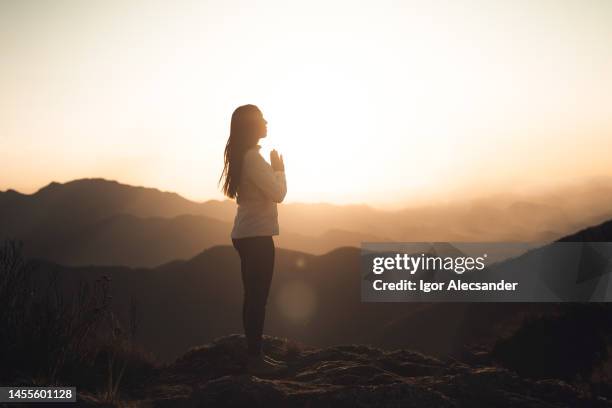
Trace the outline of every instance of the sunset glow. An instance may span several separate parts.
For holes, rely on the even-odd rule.
[[[7,1],[0,4],[0,49],[4,58],[0,68],[0,161],[3,167],[0,189],[13,188],[29,194],[52,181],[62,182],[85,177],[101,177],[174,191],[194,200],[222,199],[216,184],[222,167],[222,154],[233,109],[248,102],[260,106],[268,122],[268,138],[262,141],[264,155],[274,148],[284,155],[289,186],[287,201],[384,204],[409,202],[418,197],[445,197],[448,191],[502,192],[544,183],[550,185],[611,173],[609,153],[612,148],[612,24],[612,2],[592,1],[529,2],[445,1],[307,2],[261,1],[254,7],[247,1],[129,1],[51,2]]]

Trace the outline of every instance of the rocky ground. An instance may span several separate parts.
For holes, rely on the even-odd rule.
[[[509,407],[612,407],[612,401],[601,398],[591,399],[574,387],[560,380],[532,380],[521,378],[511,371],[490,365],[485,358],[475,358],[470,365],[453,360],[444,361],[408,350],[385,351],[362,345],[344,345],[325,348],[310,348],[273,337],[265,337],[265,352],[275,358],[287,362],[288,370],[274,377],[262,378],[245,374],[243,364],[245,358],[244,337],[236,335],[221,338],[210,344],[194,348],[173,363],[158,370],[135,389],[126,405],[137,407],[231,407],[235,406],[264,407]],[[93,395],[79,394],[82,405],[100,406]]]

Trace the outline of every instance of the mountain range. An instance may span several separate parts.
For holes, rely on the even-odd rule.
[[[385,348],[409,348],[435,355],[457,354],[474,344],[490,344],[503,333],[517,327],[526,315],[553,310],[555,304],[519,303],[499,303],[486,306],[478,303],[366,303],[361,301],[360,248],[340,247],[321,256],[285,249],[277,249],[274,277],[268,303],[265,333],[289,338],[317,346],[326,346],[345,343],[363,343]],[[120,266],[90,266],[68,267],[41,260],[36,261],[36,270],[40,273],[55,269],[68,292],[73,292],[79,281],[93,281],[102,277],[110,278],[113,306],[125,322],[132,298],[142,312],[137,340],[144,348],[153,352],[163,361],[171,361],[192,345],[206,343],[217,337],[242,331],[241,322],[242,288],[238,255],[231,246],[214,246],[187,260],[177,260],[152,268],[135,268]],[[572,241],[588,241],[595,235],[601,240],[612,241],[612,220],[573,234]]]
[[[23,194],[11,189],[0,193],[0,238],[16,238],[24,241],[27,255],[46,259],[66,265],[123,265],[133,267],[151,267],[175,260],[192,258],[205,249],[218,245],[227,245],[236,208],[231,200],[196,202],[188,200],[175,193],[149,188],[131,186],[104,179],[81,179],[61,184],[53,182],[32,194]],[[579,187],[562,189],[527,197],[504,195],[448,204],[414,207],[392,211],[382,210],[363,205],[347,205],[288,203],[279,206],[280,235],[275,238],[277,247],[320,255],[342,246],[360,247],[361,242],[403,241],[548,242],[590,225],[594,225],[612,217],[612,209],[608,204],[612,198],[612,183],[593,182]]]

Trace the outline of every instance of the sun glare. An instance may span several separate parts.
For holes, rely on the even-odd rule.
[[[436,120],[435,108],[421,106],[421,116],[412,114],[407,106],[412,104],[418,110],[418,96],[417,92],[400,97],[375,91],[375,84],[359,76],[349,65],[312,65],[297,68],[278,81],[277,86],[264,94],[261,105],[268,122],[268,136],[262,143],[262,153],[266,158],[273,147],[284,155],[292,183],[301,186],[299,200],[308,200],[309,195],[319,195],[335,202],[348,202],[365,198],[353,193],[357,190],[388,194],[401,179],[403,188],[420,187],[435,180],[441,170],[452,164],[453,139],[450,135],[448,121]],[[420,80],[435,83],[435,78],[420,78]],[[427,174],[417,171],[423,168],[431,169]],[[398,165],[403,169],[403,176],[397,174]],[[443,103],[437,109],[444,109]]]
[[[167,6],[127,2],[125,7],[106,7],[101,15],[88,6],[78,10],[84,18],[29,25],[1,14],[2,26],[24,33],[14,47],[5,47],[7,63],[0,65],[5,110],[0,111],[4,153],[0,160],[11,175],[0,187],[32,192],[51,180],[64,181],[85,177],[106,177],[132,184],[153,186],[199,200],[222,197],[217,185],[232,110],[250,102],[259,105],[269,123],[262,151],[267,158],[272,147],[284,155],[289,184],[287,201],[388,204],[465,187],[486,191],[539,182],[554,183],[568,179],[609,173],[610,94],[609,9],[597,13],[529,3],[523,7],[510,2],[465,7],[456,2],[380,1],[367,3],[312,1],[301,4],[269,0],[252,7],[231,0],[217,3],[186,1]],[[59,165],[24,167],[24,163],[46,162],[51,154]],[[525,155],[526,151],[547,151],[546,161],[536,154]],[[37,18],[48,19],[42,7]]]

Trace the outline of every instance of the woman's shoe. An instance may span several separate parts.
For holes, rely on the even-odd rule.
[[[277,360],[270,356],[264,354],[263,356],[264,360],[265,360],[275,365],[286,367],[287,365],[285,362]]]
[[[284,367],[278,365],[266,360],[262,354],[257,356],[250,356],[247,361],[247,372],[251,374],[258,375],[269,375],[276,374],[284,370]]]

